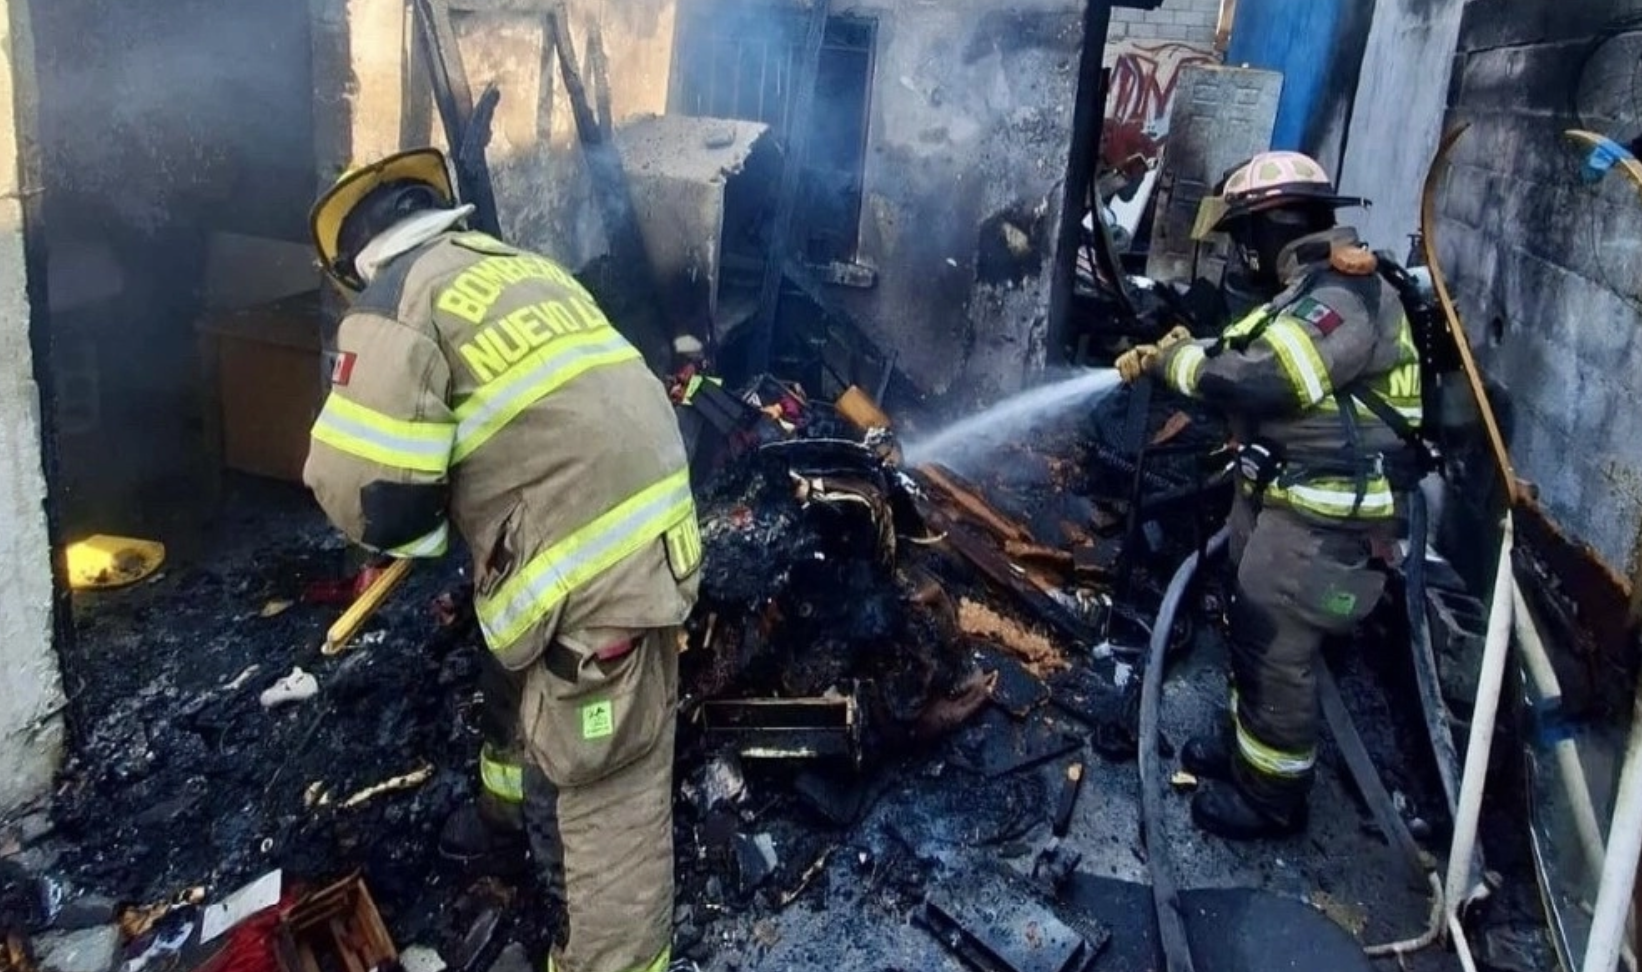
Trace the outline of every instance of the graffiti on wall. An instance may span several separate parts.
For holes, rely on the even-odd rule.
[[[1205,47],[1181,42],[1126,40],[1109,45],[1107,55],[1110,76],[1102,154],[1107,165],[1119,165],[1138,156],[1149,162],[1155,160],[1167,125],[1168,112],[1183,68],[1188,65],[1219,63],[1214,53]]]
[[[1218,62],[1212,51],[1201,46],[1179,42],[1153,42],[1125,41],[1113,45],[1109,54],[1112,74],[1107,107],[1108,119],[1122,124],[1139,122],[1144,128],[1154,130],[1164,123],[1183,67],[1194,64],[1210,64]]]

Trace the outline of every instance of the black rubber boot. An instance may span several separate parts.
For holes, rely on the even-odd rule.
[[[1283,811],[1259,807],[1249,802],[1234,784],[1222,783],[1206,787],[1197,793],[1192,802],[1192,817],[1195,824],[1204,831],[1227,840],[1242,841],[1282,838],[1305,832],[1308,820],[1307,804],[1304,799]]]
[[[480,799],[455,811],[446,819],[439,837],[438,852],[444,857],[498,876],[520,872],[525,865],[526,836],[521,823],[516,822],[517,812],[509,814],[501,801],[488,800],[482,793]]]
[[[1194,736],[1185,743],[1180,752],[1180,764],[1182,768],[1200,779],[1228,781],[1232,778],[1232,740],[1230,732],[1222,731]]]
[[[491,828],[475,805],[469,804],[458,809],[445,820],[439,839],[439,852],[446,858],[461,861],[472,861],[483,857],[491,851],[494,843]]]

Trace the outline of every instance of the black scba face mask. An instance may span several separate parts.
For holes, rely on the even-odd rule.
[[[1256,279],[1269,283],[1277,281],[1278,259],[1283,250],[1296,240],[1319,230],[1322,222],[1313,212],[1297,209],[1275,209],[1254,214],[1233,224],[1228,230],[1245,264]]]

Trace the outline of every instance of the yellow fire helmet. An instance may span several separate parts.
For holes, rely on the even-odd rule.
[[[363,283],[351,269],[342,267],[339,260],[340,238],[344,222],[357,205],[373,190],[385,184],[402,181],[415,181],[427,184],[437,192],[445,205],[455,205],[455,195],[445,156],[439,149],[428,147],[400,152],[373,163],[354,167],[345,172],[317,201],[311,210],[310,222],[314,243],[324,269],[346,287],[353,290],[363,289]]]

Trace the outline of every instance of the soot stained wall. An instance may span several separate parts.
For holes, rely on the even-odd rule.
[[[841,292],[842,303],[881,347],[900,352],[899,368],[924,391],[992,394],[1017,387],[1045,358],[1050,287],[1082,43],[1082,5],[1072,0],[1031,0],[1006,9],[978,0],[933,5],[907,0],[873,7],[834,3],[839,13],[878,20],[877,47],[865,166],[859,260],[879,269],[875,290]]]
[[[1593,127],[1626,142],[1642,133],[1642,115],[1634,97],[1642,62],[1642,37],[1627,33],[1599,47],[1592,40],[1621,18],[1642,14],[1638,0],[1604,0],[1576,5],[1547,0],[1492,0],[1469,4],[1462,26],[1451,91],[1449,120],[1470,122],[1441,197],[1440,251],[1481,364],[1504,388],[1514,426],[1510,448],[1520,476],[1537,484],[1548,511],[1619,570],[1629,569],[1642,502],[1642,335],[1642,197],[1616,173],[1595,187],[1580,181],[1581,156],[1561,135],[1566,127]]]
[[[175,0],[161,4],[57,0],[32,3],[37,55],[46,239],[61,478],[55,485],[70,533],[161,531],[156,511],[195,493],[193,471],[206,474],[194,334],[223,234],[301,241],[314,185],[309,21],[304,5],[243,0]],[[227,275],[248,286],[267,268],[251,260]]]

